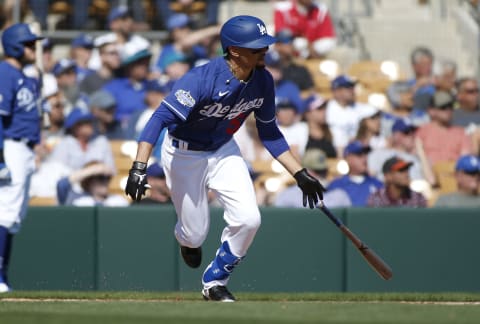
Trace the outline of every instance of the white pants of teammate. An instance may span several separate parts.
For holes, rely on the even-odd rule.
[[[178,219],[175,229],[175,236],[181,245],[194,248],[202,245],[208,233],[210,222],[208,199],[207,194],[209,189],[213,191],[224,210],[224,219],[227,224],[222,233],[221,242],[227,241],[232,252],[235,256],[244,257],[261,223],[261,219],[252,182],[245,162],[236,143],[233,139],[214,152],[208,152],[192,151],[176,148],[171,145],[171,137],[166,135],[162,147],[162,162],[166,177],[167,185],[171,192]]]
[[[0,226],[8,228],[11,233],[16,233],[19,229],[22,221],[26,214],[29,201],[29,192],[30,180],[35,168],[34,152],[28,146],[21,142],[14,141],[9,139],[4,139],[4,152],[5,162],[11,173],[12,179],[11,184],[0,184]]]

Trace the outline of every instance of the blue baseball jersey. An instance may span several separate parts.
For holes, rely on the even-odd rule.
[[[176,82],[172,90],[162,103],[183,122],[170,124],[168,128],[170,135],[194,145],[202,150],[209,151],[215,150],[230,140],[249,114],[253,112],[260,123],[268,124],[275,121],[275,96],[273,80],[269,72],[262,68],[254,69],[248,82],[241,82],[233,76],[226,61],[222,56],[212,60],[207,64],[193,69],[182,78]]]
[[[103,89],[107,91],[113,95],[116,101],[115,119],[119,121],[128,120],[135,111],[144,110],[145,86],[146,81],[134,84],[127,78],[116,78],[111,80],[103,86]]]
[[[24,139],[36,143],[40,142],[40,132],[41,120],[39,111],[37,105],[37,101],[40,95],[40,89],[38,80],[27,76],[23,72],[4,61],[0,63],[0,97],[0,113],[3,123],[3,132],[4,138],[15,138]]]

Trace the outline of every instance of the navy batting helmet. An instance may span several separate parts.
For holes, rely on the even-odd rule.
[[[220,37],[223,51],[226,53],[229,46],[236,46],[244,48],[258,49],[266,47],[277,41],[274,37],[268,34],[264,22],[256,17],[245,15],[239,15],[241,16],[236,16],[228,20],[222,27],[220,33]]]
[[[34,34],[30,29],[28,25],[23,23],[17,23],[5,29],[2,35],[2,44],[5,54],[10,57],[19,58],[23,57],[24,51],[24,44],[28,42],[35,41],[44,38]]]

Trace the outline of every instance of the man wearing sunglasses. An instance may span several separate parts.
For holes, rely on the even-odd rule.
[[[323,197],[324,187],[303,168],[293,156],[283,136],[276,125],[274,84],[270,74],[265,68],[264,56],[269,46],[275,42],[275,38],[269,35],[262,20],[252,16],[231,17],[221,28],[220,37],[224,56],[212,60],[208,63],[193,69],[176,82],[171,92],[162,102],[150,119],[140,137],[136,159],[130,171],[125,193],[139,201],[148,186],[146,179],[147,161],[163,127],[169,128],[162,147],[162,164],[178,218],[175,230],[175,235],[181,247],[181,253],[187,265],[193,268],[200,267],[202,253],[201,246],[207,235],[210,224],[207,193],[210,189],[224,209],[224,218],[227,224],[222,234],[220,246],[213,260],[207,267],[202,278],[203,285],[202,296],[207,300],[231,302],[236,300],[226,287],[232,271],[245,256],[260,225],[260,215],[253,186],[248,169],[233,136],[250,113],[254,113],[259,136],[268,150],[294,177],[303,193],[303,203],[313,208]]]
[[[455,177],[457,184],[457,190],[456,192],[440,195],[434,205],[436,207],[465,207],[476,208],[480,207],[480,197],[479,193],[480,189],[480,161],[478,157],[473,155],[464,155],[457,160],[455,168]]]
[[[35,62],[35,42],[43,38],[33,34],[28,25],[19,23],[11,26],[3,31],[2,38],[2,45],[6,59],[0,63],[0,121],[0,293],[9,291],[10,287],[7,279],[7,270],[11,250],[13,235],[18,232],[21,223],[26,214],[30,181],[35,168],[35,158],[33,149],[40,139],[40,113],[37,105],[37,101],[40,95],[40,88],[38,80],[25,75],[23,71],[24,67]]]

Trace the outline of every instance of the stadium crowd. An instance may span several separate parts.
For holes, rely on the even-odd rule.
[[[420,46],[413,50],[410,58],[414,78],[389,82],[382,93],[388,100],[386,107],[377,107],[357,95],[362,82],[347,73],[349,67],[340,67],[339,73],[330,76],[328,88],[319,84],[319,72],[308,68],[308,62],[334,59],[337,46],[334,26],[327,7],[308,0],[273,1],[272,12],[277,40],[266,55],[265,62],[275,81],[277,120],[281,130],[299,160],[314,173],[327,189],[325,201],[328,206],[406,206],[410,207],[445,206],[480,206],[480,122],[479,87],[476,76],[457,76],[455,61],[438,62],[430,49]],[[49,123],[43,130],[41,143],[35,149],[37,156],[37,170],[32,179],[30,194],[32,198],[50,198],[58,204],[124,206],[130,203],[125,195],[119,195],[122,188],[109,182],[126,175],[126,169],[119,165],[118,153],[112,143],[135,141],[150,117],[177,80],[190,69],[202,64],[221,53],[216,15],[212,15],[218,8],[218,2],[212,1],[217,7],[205,11],[207,24],[195,24],[194,16],[180,6],[167,6],[173,11],[162,16],[168,35],[158,55],[153,54],[151,41],[136,33],[132,8],[112,5],[107,17],[107,31],[94,38],[85,32],[72,39],[69,50],[63,58],[53,56],[55,45],[49,38],[42,40],[44,73],[41,104]],[[301,191],[281,172],[274,171],[273,160],[259,141],[253,120],[248,119],[234,136],[253,176],[259,204],[288,207],[301,207]],[[158,147],[154,151],[152,163],[147,173],[152,188],[146,203],[170,203],[163,173],[157,162],[161,159]],[[269,188],[270,179],[277,179],[277,187]],[[39,76],[34,69],[29,69],[33,76]],[[184,5],[194,1],[176,1]]]

